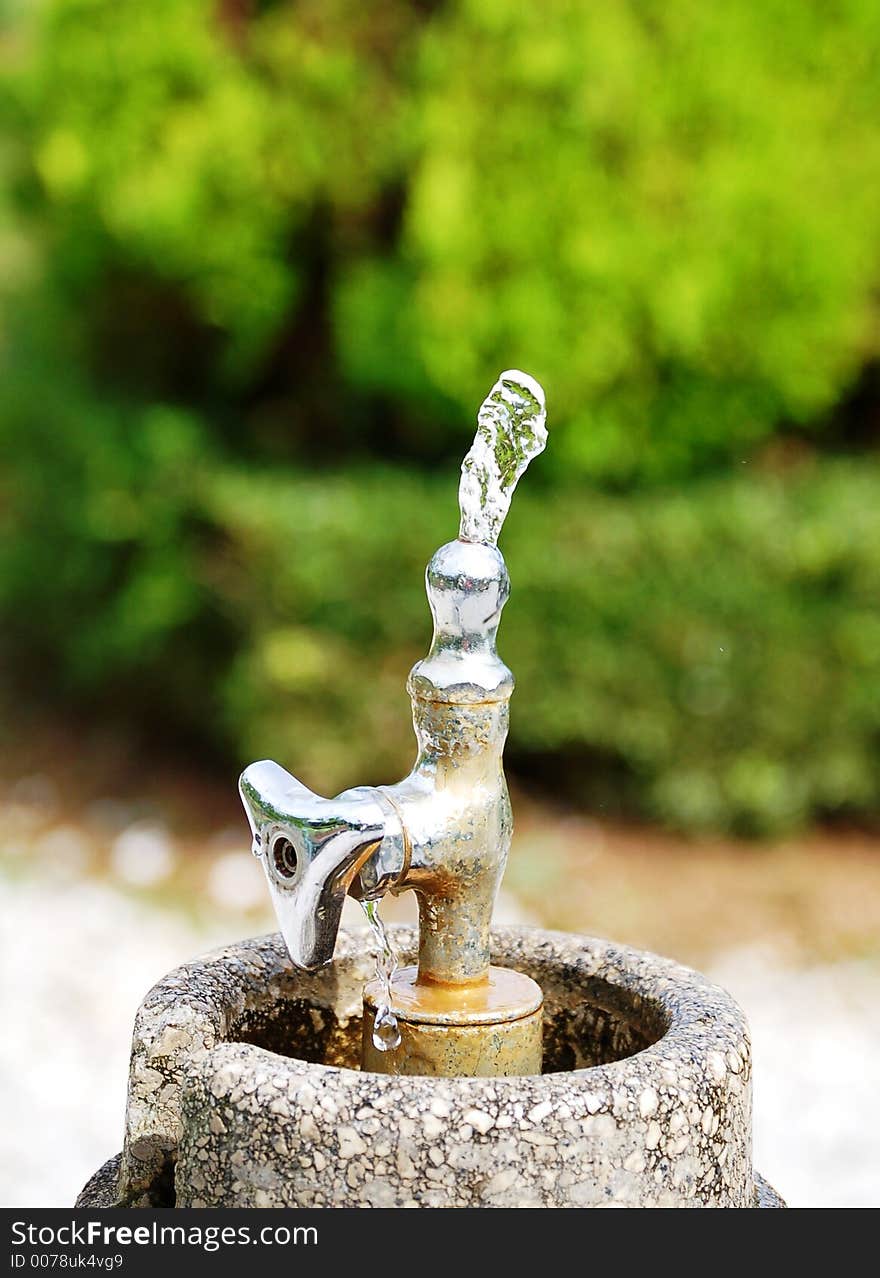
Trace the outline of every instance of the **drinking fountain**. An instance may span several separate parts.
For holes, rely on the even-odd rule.
[[[232,945],[174,971],[147,994],[135,1022],[123,1151],[96,1173],[77,1201],[84,1206],[660,1206],[779,1207],[783,1200],[752,1170],[750,1041],[744,1015],[729,995],[697,973],[663,958],[609,942],[532,928],[492,928],[492,911],[511,843],[512,819],[502,760],[514,680],[495,648],[510,579],[497,543],[516,483],[547,440],[544,394],[534,379],[514,369],[501,375],[480,409],[475,441],[461,468],[459,536],[434,553],[425,577],[434,630],[429,652],[408,677],[418,755],[411,773],[398,784],[354,787],[331,799],[320,797],[274,761],[255,762],[241,775],[240,792],[281,933]],[[418,928],[382,926],[381,898],[412,890],[418,903]],[[374,976],[365,935],[339,929],[346,895],[362,903],[379,953]]]
[[[476,439],[462,466],[459,538],[437,550],[426,570],[426,587],[435,628],[429,654],[413,668],[408,681],[418,751],[413,772],[398,785],[352,789],[331,800],[319,798],[274,762],[255,763],[241,776],[240,789],[282,933],[294,964],[311,970],[331,961],[346,892],[368,903],[389,892],[415,891],[419,910],[418,964],[400,969],[386,990],[380,980],[365,990],[362,1068],[380,1072],[444,1075],[500,1075],[540,1073],[542,1042],[542,993],[533,979],[519,972],[490,965],[490,920],[511,842],[512,816],[502,763],[514,677],[496,653],[496,633],[509,592],[508,571],[496,544],[517,480],[546,442],[544,395],[538,384],[524,373],[504,372],[481,408]]]

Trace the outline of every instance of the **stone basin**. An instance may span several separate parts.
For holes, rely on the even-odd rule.
[[[751,1045],[743,1012],[727,993],[696,972],[658,956],[595,939],[516,926],[493,930],[493,963],[526,972],[540,984],[545,996],[543,1073],[505,1078],[396,1077],[359,1070],[363,986],[374,966],[364,935],[340,933],[334,963],[312,974],[293,969],[280,934],[269,935],[226,947],[171,972],[144,999],[135,1022],[123,1151],[97,1172],[78,1198],[79,1206],[306,1207],[780,1207],[784,1203],[751,1166]],[[389,928],[404,962],[414,961],[418,942],[414,928]]]

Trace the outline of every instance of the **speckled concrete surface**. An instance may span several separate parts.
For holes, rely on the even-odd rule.
[[[494,933],[494,961],[524,969],[543,986],[548,1011],[544,1075],[517,1079],[399,1079],[356,1071],[360,991],[367,967],[361,940],[342,936],[333,967],[308,977],[292,971],[279,937],[269,936],[228,948],[173,973],[152,991],[139,1012],[135,1033],[126,1143],[118,1181],[122,1201],[147,1205],[161,1201],[175,1160],[178,1205],[425,1206],[754,1206],[758,1200],[751,1162],[750,1047],[744,1017],[730,996],[698,974],[664,959],[594,940],[512,927]],[[397,929],[397,943],[407,958],[415,947],[411,929]],[[762,1189],[762,1205],[771,1205],[772,1191]]]

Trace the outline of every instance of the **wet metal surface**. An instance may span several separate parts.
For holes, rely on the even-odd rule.
[[[490,965],[484,981],[466,985],[450,986],[420,980],[417,966],[401,968],[392,981],[390,1006],[399,1029],[400,1043],[394,1050],[377,1050],[373,1040],[373,1021],[384,992],[378,982],[370,982],[364,990],[364,1020],[361,1065],[364,1070],[388,1074],[478,1077],[532,1075],[541,1073],[543,1050],[543,994],[536,982],[521,972]]]

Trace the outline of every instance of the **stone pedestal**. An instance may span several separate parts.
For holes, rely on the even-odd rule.
[[[748,1030],[742,1012],[728,994],[695,972],[657,956],[589,938],[522,928],[500,928],[493,933],[493,963],[530,974],[544,991],[544,1073],[524,1077],[468,1078],[398,1077],[359,1071],[363,987],[373,968],[363,937],[341,934],[333,964],[312,975],[293,970],[279,935],[253,939],[209,955],[171,973],[148,994],[138,1013],[134,1034],[123,1152],[93,1176],[78,1200],[82,1206],[519,1207],[663,1206],[752,1207],[785,1205],[753,1171],[751,1156],[751,1066]],[[414,930],[396,927],[393,938],[406,963],[416,956]]]

